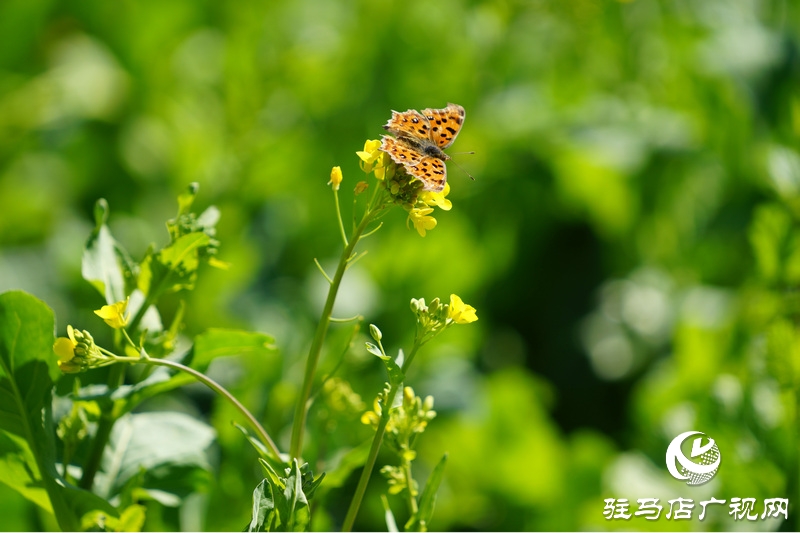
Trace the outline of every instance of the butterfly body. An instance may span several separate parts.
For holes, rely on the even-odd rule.
[[[442,150],[451,145],[460,131],[465,115],[463,107],[452,103],[442,109],[425,109],[421,113],[411,109],[402,113],[393,111],[392,117],[383,128],[397,137],[384,136],[380,149],[388,154],[396,164],[403,165],[407,173],[423,182],[423,190],[439,192],[444,189],[446,181],[446,166],[443,162],[451,158]]]

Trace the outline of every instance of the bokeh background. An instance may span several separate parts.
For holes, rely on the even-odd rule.
[[[176,213],[175,197],[192,181],[201,184],[197,204],[220,207],[220,258],[233,264],[229,271],[205,270],[188,301],[184,331],[189,337],[213,326],[255,329],[276,335],[281,357],[273,362],[233,359],[211,368],[288,448],[288,423],[325,285],[312,260],[331,266],[341,250],[327,175],[334,164],[344,168],[343,199],[362,176],[354,152],[380,133],[392,110],[462,104],[468,118],[451,152],[476,151],[452,158],[477,180],[449,164],[453,211],[438,214],[439,225],[424,238],[406,227],[404,211],[396,209],[363,245],[370,253],[346,276],[336,313],[362,315],[382,328],[387,349],[409,348],[413,328],[409,299],[460,296],[477,308],[480,321],[451,330],[422,352],[408,381],[420,395],[434,394],[439,415],[420,440],[416,472],[422,481],[444,451],[450,456],[432,530],[696,529],[796,529],[798,489],[797,379],[800,343],[795,323],[800,272],[800,151],[800,4],[787,0],[361,1],[272,0],[206,1],[3,0],[0,8],[0,289],[25,288],[55,308],[61,335],[66,323],[98,328],[90,312],[104,303],[80,276],[81,250],[92,227],[92,205],[101,196],[111,204],[111,230],[135,257],[168,240],[163,221]],[[189,388],[149,406],[189,410],[213,423],[220,437],[211,454],[212,474],[181,509],[149,510],[147,529],[241,530],[249,518],[252,490],[261,478],[252,450],[229,421],[236,416],[200,388]],[[371,434],[357,419],[383,385],[382,368],[358,339],[339,373],[364,402],[320,402],[312,413],[309,453],[323,469],[336,461],[326,450],[353,447]],[[790,497],[790,521],[735,522],[724,506],[701,521],[606,521],[603,498],[707,498],[757,497]],[[718,441],[723,466],[712,482],[692,489],[667,475],[665,449],[674,435],[701,430]],[[338,528],[357,478],[350,476],[321,491],[313,514],[316,529]],[[1,529],[24,530],[52,527],[25,500],[0,487]],[[385,529],[379,497],[386,481],[376,474],[356,527],[375,531]],[[321,369],[330,371],[350,330],[335,326]],[[405,520],[403,501],[391,499],[399,522]],[[342,441],[324,441],[333,426]]]

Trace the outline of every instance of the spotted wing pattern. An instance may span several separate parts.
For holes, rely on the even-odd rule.
[[[461,129],[465,116],[465,111],[463,107],[456,104],[448,103],[447,107],[443,109],[424,109],[421,114],[427,119],[430,126],[430,139],[441,149],[449,147],[454,141]]]
[[[425,190],[438,192],[444,189],[446,178],[446,167],[444,161],[450,158],[442,150],[453,143],[461,128],[465,117],[465,111],[463,107],[456,104],[449,103],[445,109],[424,109],[421,113],[415,110],[401,112],[392,111],[392,118],[384,125],[384,129],[395,135],[396,139],[385,135],[380,149],[388,154],[396,164],[403,165],[408,173],[423,182]]]
[[[382,136],[382,143],[380,149],[389,154],[392,159],[396,164],[403,165],[408,169],[419,164],[423,158],[428,157],[411,147],[392,137],[386,136]]]
[[[421,153],[401,139],[397,139],[384,135],[380,149],[388,154],[396,164],[403,165],[407,173],[423,182],[423,189],[436,192],[443,190],[446,182],[446,167],[444,161]]]
[[[384,126],[385,129],[398,137],[430,138],[430,126],[426,117],[414,110],[409,110],[402,113],[395,111],[392,112],[392,117]]]

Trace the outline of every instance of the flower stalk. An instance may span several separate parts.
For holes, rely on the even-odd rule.
[[[368,226],[378,215],[385,206],[383,202],[378,201],[377,205],[371,201],[372,208],[368,209],[361,221],[354,230],[350,238],[343,250],[335,273],[331,280],[327,298],[306,361],[304,377],[301,393],[296,405],[290,449],[290,454],[292,458],[300,459],[301,455],[307,414],[316,371],[322,348],[330,324],[334,304],[344,273],[354,258],[354,252],[355,248]]]

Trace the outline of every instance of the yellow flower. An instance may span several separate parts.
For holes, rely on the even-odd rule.
[[[383,158],[380,156],[384,153],[379,150],[381,144],[381,140],[367,140],[364,146],[364,150],[356,152],[356,153],[361,160],[361,167],[364,172],[367,173],[371,172],[376,166],[376,162],[383,162]]]
[[[374,166],[374,175],[379,180],[390,179],[394,177],[396,165],[391,160],[390,156],[386,152],[381,152]]]
[[[331,184],[334,191],[338,191],[343,178],[341,168],[340,166],[336,166],[332,168],[330,176],[330,180],[328,183],[330,186]]]
[[[62,372],[69,373],[79,372],[82,366],[77,362],[72,360],[76,359],[75,349],[78,344],[75,338],[73,327],[69,325],[67,327],[68,338],[62,337],[57,338],[53,346],[53,351],[58,357],[58,364],[59,368]]]
[[[126,327],[128,318],[125,314],[129,299],[128,297],[125,301],[117,302],[111,305],[105,305],[100,309],[93,312],[100,317],[111,327],[115,329]]]
[[[450,191],[450,184],[446,183],[444,188],[441,192],[425,191],[420,195],[421,201],[428,205],[434,205],[445,211],[449,211],[452,207],[452,202],[446,198]]]
[[[363,414],[361,418],[362,424],[368,425],[372,425],[373,427],[377,427],[382,413],[382,409],[378,398],[375,398],[373,406],[373,411],[368,411]]]
[[[460,297],[454,294],[451,294],[449,308],[449,318],[457,324],[467,324],[478,320],[476,313],[476,309],[473,307],[464,303]]]
[[[437,224],[436,219],[428,215],[433,212],[433,208],[429,207],[419,208],[416,207],[409,210],[409,215],[408,220],[411,221],[418,233],[423,237],[425,236],[427,231],[433,229]]]

